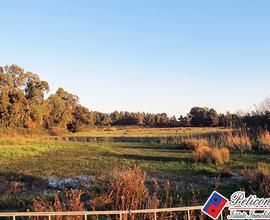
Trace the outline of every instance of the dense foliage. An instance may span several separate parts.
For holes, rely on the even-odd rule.
[[[45,129],[57,134],[57,133],[67,131],[79,131],[94,125],[101,126],[105,126],[112,125],[116,126],[129,125],[136,125],[152,127],[167,127],[186,126],[209,127],[219,126],[230,127],[241,127],[245,126],[252,127],[269,128],[270,116],[270,107],[268,98],[256,111],[245,115],[228,113],[224,114],[218,114],[216,110],[212,108],[206,108],[196,107],[192,108],[186,116],[180,116],[179,120],[175,116],[170,117],[165,113],[154,114],[139,112],[116,111],[110,114],[92,111],[79,104],[79,97],[69,93],[62,88],[60,88],[46,99],[45,95],[49,90],[49,85],[46,81],[42,81],[39,76],[31,72],[27,72],[16,64],[10,66],[0,67],[0,122],[2,128],[10,128],[17,127]]]

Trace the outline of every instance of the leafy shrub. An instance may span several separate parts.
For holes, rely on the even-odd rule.
[[[72,124],[67,127],[68,129],[68,131],[70,131],[74,133],[79,132],[83,132],[89,130],[89,126],[84,124],[80,122],[75,122],[77,123]]]
[[[36,121],[35,123],[32,119],[30,119],[25,123],[24,127],[27,128],[33,129],[37,127]]]
[[[64,128],[58,127],[54,127],[52,128],[51,128],[50,132],[52,136],[61,136],[67,133],[67,130]]]

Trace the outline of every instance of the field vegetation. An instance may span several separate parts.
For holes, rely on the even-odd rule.
[[[0,142],[0,206],[2,210],[24,210],[28,207],[32,210],[38,210],[46,207],[51,210],[48,202],[56,199],[55,189],[60,188],[59,200],[66,198],[63,190],[83,190],[89,197],[83,207],[89,209],[119,208],[132,204],[119,200],[119,194],[110,194],[114,190],[108,191],[108,187],[128,196],[129,188],[134,182],[133,178],[141,177],[149,193],[142,193],[145,197],[138,196],[138,207],[165,206],[189,205],[197,203],[201,204],[210,192],[218,187],[220,191],[226,195],[240,188],[248,188],[259,183],[258,177],[252,172],[257,169],[262,170],[262,164],[269,164],[270,160],[268,154],[262,154],[257,147],[261,140],[258,135],[258,141],[252,140],[252,149],[247,149],[245,143],[238,148],[242,150],[231,151],[229,145],[226,149],[223,145],[227,144],[227,139],[212,139],[190,138],[175,144],[159,144],[148,142],[97,142],[91,143],[56,141],[52,141],[45,138],[2,138]],[[72,182],[74,178],[85,177],[84,183]],[[62,185],[53,186],[50,182],[53,178],[57,182],[63,181]],[[260,176],[266,176],[266,167]],[[268,177],[264,177],[264,185],[268,181]],[[138,186],[138,190],[144,190],[142,186]],[[166,189],[170,191],[170,195],[166,194]],[[160,188],[156,193],[155,187]],[[126,197],[127,201],[133,198]]]
[[[115,126],[113,127],[94,127],[83,132],[70,133],[68,136],[74,136],[97,137],[162,137],[175,136],[201,134],[209,134],[226,132],[232,130],[228,128],[216,127],[188,127],[178,128],[180,127],[172,128],[150,128],[135,126]]]
[[[117,111],[108,114],[90,110],[79,103],[79,98],[61,88],[52,94],[46,95],[49,90],[49,84],[34,73],[28,72],[16,65],[0,67],[0,210],[31,211],[60,211],[153,208],[203,204],[214,188],[226,196],[237,190],[243,189],[248,193],[256,193],[269,197],[270,133],[270,99],[268,98],[251,113],[218,113],[215,109],[206,107],[194,107],[184,116],[169,116],[165,113],[156,113]],[[154,216],[142,216],[142,219],[150,218]]]
[[[8,66],[0,67],[0,127],[3,129],[21,129],[23,128],[32,130],[45,131],[50,134],[58,136],[70,132],[82,132],[94,126],[104,126],[111,130],[110,126],[136,126],[165,128],[172,127],[211,127],[240,128],[244,126],[268,129],[270,124],[269,109],[269,100],[267,99],[258,107],[256,112],[241,114],[232,114],[228,112],[226,114],[218,113],[215,109],[206,107],[193,107],[186,116],[169,116],[165,113],[159,113],[155,114],[142,112],[138,112],[116,111],[109,114],[90,110],[79,103],[79,97],[64,90],[64,88],[60,88],[54,93],[45,98],[49,90],[49,83],[43,80],[36,74],[25,70],[16,64]]]

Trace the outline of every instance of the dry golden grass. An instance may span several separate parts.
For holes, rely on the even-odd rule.
[[[84,203],[83,203],[81,198],[83,194],[83,191],[79,190],[75,190],[71,189],[64,192],[62,196],[55,192],[54,197],[54,202],[52,203],[48,201],[38,198],[34,199],[33,204],[33,210],[36,212],[54,212],[75,211],[84,211]],[[69,217],[65,218],[66,220],[80,220],[84,218],[81,216],[67,216]],[[62,216],[57,216],[52,219],[59,220],[60,220],[65,219]]]
[[[210,145],[209,144],[207,139],[203,139],[190,138],[188,139],[184,140],[183,139],[182,144],[188,149],[194,150],[200,147],[206,146]]]
[[[1,136],[0,134],[0,146],[10,146],[12,149],[12,146],[26,146],[32,143],[33,145],[37,145],[41,143],[53,143],[53,141],[48,138],[50,137],[46,136],[24,136],[20,135],[14,136]],[[0,149],[1,151],[1,147]],[[3,151],[3,148],[2,149]]]
[[[242,132],[238,134],[234,134],[230,133],[226,136],[226,143],[228,147],[232,150],[235,150],[248,151],[252,149],[252,143],[250,138],[247,134],[246,132]]]
[[[226,148],[216,148],[212,149],[211,155],[215,163],[219,165],[222,165],[228,162],[229,162],[230,157],[229,152],[230,151]]]
[[[260,134],[257,138],[258,144],[259,144],[259,148],[265,151],[270,151],[270,132],[264,132]]]
[[[136,168],[132,170],[128,170],[118,173],[116,178],[115,180],[111,182],[112,201],[114,202],[114,208],[118,210],[133,210],[140,209],[144,208],[145,205],[148,200],[149,196],[149,194],[148,190],[145,185],[145,181],[147,176],[145,172],[138,168]]]
[[[48,135],[47,131],[37,128],[27,128],[29,129],[21,128],[13,128],[15,129],[10,128],[6,128],[4,129],[0,129],[0,138],[19,138],[17,137],[26,138],[41,138],[48,137]]]
[[[200,147],[195,149],[194,156],[194,158],[196,162],[210,162],[211,156],[211,148],[207,146],[203,146],[205,147]]]
[[[257,172],[260,173],[261,173],[266,176],[269,176],[270,178],[270,165],[265,163],[259,163],[258,166]]]
[[[119,171],[114,174],[114,178],[110,181],[107,191],[103,192],[97,197],[95,197],[87,203],[94,209],[99,208],[117,210],[127,210],[150,209],[155,209],[159,207],[160,203],[160,199],[156,191],[151,195],[145,183],[147,176],[146,172],[137,167],[133,169],[128,169],[124,171]],[[153,219],[154,216],[151,214],[146,214],[140,217],[143,219]],[[128,216],[123,214],[123,219],[129,219]],[[130,219],[135,219],[135,215],[131,215]],[[159,188],[159,186],[156,187]]]
[[[229,162],[230,155],[229,154],[229,150],[226,148],[211,148],[207,146],[202,146],[204,147],[199,147],[195,149],[194,156],[195,161],[198,162],[210,163],[214,163],[218,165],[222,165],[228,162]]]

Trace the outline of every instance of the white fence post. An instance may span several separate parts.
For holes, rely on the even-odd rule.
[[[158,213],[154,212],[154,219],[157,220],[157,214]]]
[[[188,212],[188,220],[190,220],[190,210],[186,211]]]
[[[122,213],[120,211],[120,220],[122,220]]]

